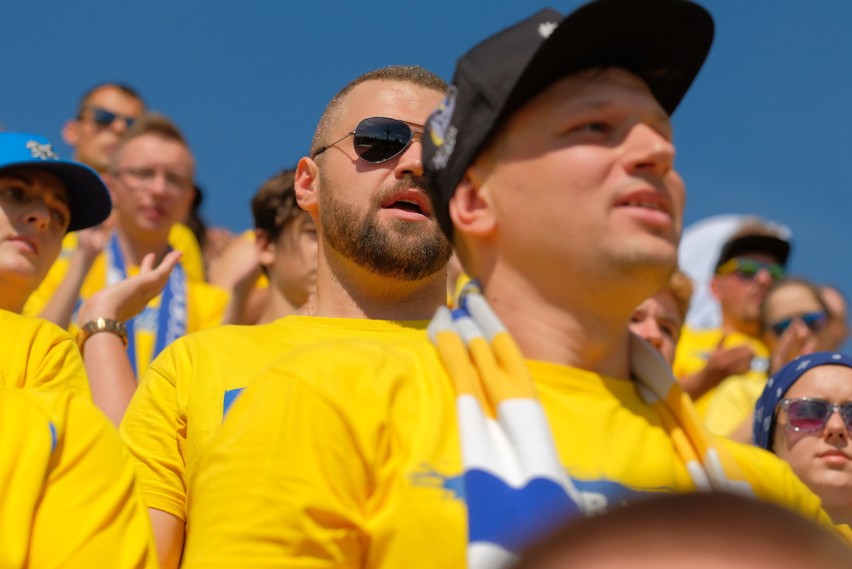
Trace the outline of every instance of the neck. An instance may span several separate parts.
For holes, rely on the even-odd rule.
[[[549,291],[529,282],[522,274],[498,268],[484,284],[487,299],[501,320],[511,333],[525,357],[579,368],[611,377],[629,379],[630,375],[628,323],[635,307],[639,302],[600,292],[604,287],[595,288],[587,283],[554,285]]]
[[[8,283],[4,281],[0,281],[0,310],[5,310],[19,314],[23,311],[24,306],[28,298],[32,291],[21,290],[20,286],[15,286],[15,283]]]
[[[848,489],[844,488],[841,491],[843,494],[837,507],[832,507],[832,504],[827,503],[828,500],[823,499],[823,505],[825,510],[829,515],[835,524],[844,524],[852,526],[852,512],[849,507],[848,501],[845,497],[848,493]]]
[[[155,259],[154,266],[158,266],[168,252],[170,248],[167,238],[158,237],[149,239],[143,238],[133,235],[122,227],[118,225],[115,230],[118,237],[119,246],[127,266],[139,266],[146,255],[151,254],[155,254]]]
[[[363,318],[383,320],[430,320],[438,307],[446,304],[446,271],[441,271],[418,281],[407,281],[381,276],[352,263],[349,259],[338,257],[332,260],[325,256],[320,257],[317,269],[316,301],[313,307],[313,314],[317,316],[345,318]]]
[[[723,321],[722,328],[725,333],[736,332],[761,341],[761,326],[759,321],[755,320],[736,320],[723,317]]]
[[[269,288],[270,293],[258,319],[257,324],[263,324],[268,323],[288,315],[296,313],[300,307],[291,302],[283,293],[271,284]]]

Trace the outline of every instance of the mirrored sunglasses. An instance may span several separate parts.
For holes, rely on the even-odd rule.
[[[780,407],[786,412],[788,420],[787,424],[790,429],[797,432],[815,432],[823,429],[834,412],[838,412],[846,425],[847,430],[852,431],[852,402],[840,404],[830,403],[824,400],[809,398],[799,398],[797,399],[783,399],[780,403]]]
[[[102,127],[109,127],[117,120],[123,120],[127,128],[130,128],[134,123],[136,119],[128,116],[122,115],[97,107],[91,107],[88,109],[91,113],[91,118],[94,123]]]
[[[733,258],[724,263],[717,269],[716,273],[720,275],[726,275],[734,273],[745,279],[753,279],[762,269],[766,269],[773,280],[777,280],[783,277],[784,273],[784,267],[777,263],[770,263],[744,258]]]
[[[375,164],[387,161],[401,154],[411,143],[414,134],[409,124],[400,120],[384,117],[371,117],[363,120],[356,126],[355,130],[348,133],[343,137],[328,145],[321,147],[312,154],[311,159],[315,157],[348,137],[353,136],[354,149],[359,158],[366,162]]]
[[[791,325],[794,320],[800,320],[814,333],[819,332],[825,328],[828,316],[826,312],[820,311],[815,311],[792,316],[779,321],[770,325],[772,330],[775,335],[780,337],[787,328]]]

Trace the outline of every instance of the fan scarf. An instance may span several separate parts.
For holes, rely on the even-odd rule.
[[[581,496],[559,460],[552,434],[525,361],[517,345],[484,298],[476,280],[466,286],[455,311],[441,307],[427,329],[455,386],[468,518],[468,568],[473,569],[495,568],[512,561],[523,546],[555,525],[586,514]],[[667,365],[651,347],[637,337],[631,335],[630,358],[633,377],[642,398],[661,417],[663,425],[698,491],[725,491],[754,496],[751,484],[744,479],[735,461],[706,434],[688,396],[677,383]]]

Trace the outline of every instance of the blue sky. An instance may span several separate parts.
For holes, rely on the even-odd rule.
[[[199,163],[198,180],[206,192],[203,213],[211,223],[239,230],[250,227],[249,199],[262,181],[281,167],[293,165],[306,149],[323,106],[338,89],[361,72],[389,64],[419,64],[450,80],[456,58],[483,38],[547,5],[527,2],[446,0],[423,2],[369,1],[287,2],[283,0],[199,0],[128,2],[121,0],[49,0],[45,2],[5,2],[0,10],[5,26],[0,39],[4,76],[0,97],[0,125],[4,129],[35,132],[48,136],[66,157],[71,155],[58,136],[63,122],[73,114],[79,95],[92,84],[107,80],[124,80],[142,92],[151,107],[172,117],[186,133]],[[847,0],[707,0],[702,3],[716,18],[717,36],[706,65],[674,117],[679,168],[688,185],[686,223],[722,213],[759,214],[789,226],[795,235],[791,271],[822,282],[834,282],[852,294],[852,265],[843,251],[852,238],[850,181],[852,174],[852,45],[848,35],[852,4]],[[580,3],[573,1],[550,4],[566,13]]]

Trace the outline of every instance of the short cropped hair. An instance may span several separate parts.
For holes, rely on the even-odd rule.
[[[276,240],[284,228],[301,214],[305,212],[298,206],[294,188],[295,170],[285,169],[266,180],[259,189],[251,201],[251,205],[255,228],[263,231],[267,234],[270,241]]]
[[[326,145],[326,139],[340,113],[344,99],[356,86],[367,81],[387,81],[409,83],[444,94],[447,88],[447,83],[437,75],[419,66],[388,66],[365,73],[353,80],[340,90],[331,100],[326,107],[317,125],[309,154],[313,155],[318,149]]]
[[[137,100],[142,104],[143,108],[146,106],[144,100],[137,90],[130,86],[124,83],[114,82],[103,82],[93,86],[84,92],[79,101],[77,109],[77,119],[81,119],[83,111],[86,109],[93,95],[100,89],[110,87],[116,89],[126,95]]]
[[[586,518],[581,518],[561,526],[528,547],[509,569],[538,569],[562,567],[601,567],[632,566],[631,559],[640,567],[653,567],[656,562],[673,559],[689,567],[688,560],[703,561],[700,566],[769,568],[814,567],[837,569],[851,567],[848,544],[835,532],[781,505],[735,494],[717,493],[694,493],[690,494],[665,494],[648,498]]]
[[[185,146],[189,151],[189,145],[181,132],[178,128],[170,119],[163,115],[158,113],[149,113],[136,120],[131,127],[127,130],[119,141],[115,150],[111,158],[110,170],[113,171],[124,147],[132,140],[141,136],[150,135],[154,135],[166,140],[175,142]]]

